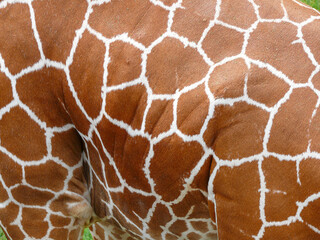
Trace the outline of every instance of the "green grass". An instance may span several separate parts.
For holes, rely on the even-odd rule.
[[[1,228],[0,229],[0,240],[7,240]]]
[[[316,9],[320,10],[320,0],[302,0],[300,1],[304,2],[313,7]]]

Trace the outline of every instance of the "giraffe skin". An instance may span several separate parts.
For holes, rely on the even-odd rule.
[[[0,225],[9,240],[32,239],[81,239],[83,227],[90,226],[95,239],[253,239],[320,239],[320,223],[318,215],[320,204],[320,111],[320,13],[295,0],[122,0],[1,0],[0,5]]]

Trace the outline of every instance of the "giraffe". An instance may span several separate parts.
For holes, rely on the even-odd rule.
[[[320,135],[319,131],[320,117],[320,13],[296,0],[122,0],[1,0],[0,6],[0,225],[8,239],[81,239],[83,228],[90,226],[95,239],[267,239],[320,239],[320,224],[318,215],[320,203]]]

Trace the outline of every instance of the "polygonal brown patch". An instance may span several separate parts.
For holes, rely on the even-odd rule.
[[[0,153],[0,163],[1,161],[0,168],[0,174],[3,180],[7,187],[9,187],[22,182],[22,167],[12,159],[8,156],[1,152]]]
[[[203,42],[203,48],[206,53],[211,60],[216,63],[224,59],[224,58],[233,56],[239,54],[241,52],[244,39],[244,35],[238,31],[225,27],[221,25],[214,25],[209,31]]]
[[[300,89],[294,89],[288,101],[285,102],[280,108],[274,118],[270,134],[268,145],[268,150],[276,153],[294,155],[299,154],[307,150],[308,142],[310,137],[310,133],[309,131],[311,122],[310,122],[312,114],[314,110],[317,100],[317,96],[311,89],[307,88],[302,88]]]
[[[41,209],[33,208],[25,208],[25,206],[22,210],[22,219],[21,223],[25,232],[32,238],[42,238],[46,235],[48,228],[48,222],[43,218],[45,218],[47,214],[45,210]]]
[[[82,37],[79,42],[75,53],[73,62],[70,68],[70,76],[74,87],[78,97],[89,116],[93,118],[98,116],[100,112],[102,103],[101,90],[103,83],[103,79],[104,67],[103,67],[106,49],[104,43],[86,31],[83,33]]]
[[[248,57],[270,64],[278,70],[282,72],[295,82],[300,83],[307,82],[310,75],[315,68],[305,52],[301,43],[292,44],[293,41],[297,40],[297,27],[289,23],[281,23],[259,23],[257,27],[251,35],[248,42],[247,51],[246,50]]]
[[[319,216],[318,214],[320,209],[320,200],[319,198],[307,204],[309,205],[305,207],[302,211],[300,215],[302,219],[303,219],[305,223],[310,224],[314,227],[318,229],[320,229],[320,225]]]
[[[12,109],[9,113],[5,114],[0,121],[0,133],[1,145],[13,154],[19,158],[23,160],[28,161],[40,160],[47,152],[45,133],[28,115],[25,111],[17,107]]]
[[[171,201],[179,196],[180,192],[183,188],[184,179],[189,177],[191,170],[195,167],[197,163],[201,158],[204,152],[201,146],[198,142],[184,142],[181,138],[176,135],[173,135],[164,139],[154,146],[154,155],[151,161],[150,170],[150,175],[154,180],[156,185],[154,190],[161,195],[163,200],[167,201]]]
[[[173,100],[154,100],[151,105],[146,118],[145,131],[153,135],[151,136],[155,137],[162,133],[166,132],[171,129],[170,128],[173,121]]]
[[[248,73],[248,69],[243,59],[238,59],[231,61],[224,64],[215,68],[210,77],[209,82],[209,87],[215,98],[235,98],[243,96],[244,92],[244,87],[246,74]]]
[[[35,13],[37,28],[42,44],[43,50],[46,57],[55,61],[65,62],[71,50],[73,40],[76,34],[75,31],[80,28],[84,19],[87,8],[87,2],[84,0],[78,0],[67,2],[63,0],[51,0],[47,1],[36,1],[32,3]]]
[[[209,68],[197,50],[190,47],[185,47],[179,40],[171,38],[165,38],[163,41],[153,48],[152,52],[148,55],[147,70],[146,75],[148,79],[150,86],[155,94],[173,94],[177,90],[196,82],[204,78]]]
[[[24,240],[25,238],[24,234],[21,231],[18,226],[11,225],[18,216],[19,211],[19,207],[13,203],[12,202],[5,208],[0,208],[0,219],[2,226],[5,226],[6,233],[8,233],[7,237],[11,237],[11,239]]]
[[[163,228],[172,218],[168,210],[165,206],[161,204],[157,204],[152,217],[148,225],[149,225],[149,229],[148,231],[150,234],[154,239],[158,239],[161,238],[161,234],[163,230]]]
[[[107,94],[106,99],[106,112],[110,117],[124,122],[128,124],[135,129],[139,129],[141,126],[145,109],[147,104],[147,95],[146,88],[142,85],[134,85],[120,90],[116,90],[111,92]]]
[[[232,1],[222,1],[221,4],[221,11],[219,16],[219,20],[220,20],[231,25],[239,27],[245,29],[249,28],[257,19],[253,5],[248,1],[240,1],[236,4]],[[241,13],[245,13],[246,14],[241,14]]]
[[[178,8],[175,12],[173,20],[172,29],[181,36],[187,37],[191,41],[198,42],[200,39],[204,30],[208,26],[209,22],[213,19],[215,14],[216,0],[212,1],[213,0],[187,0],[182,3],[183,8]]]
[[[192,135],[199,134],[205,120],[208,114],[209,108],[209,99],[206,93],[204,83],[196,88],[185,93],[181,95],[178,101],[177,112],[177,125],[179,130],[183,133],[187,135]]]
[[[259,231],[262,224],[260,217],[259,203],[260,195],[259,188],[260,190],[260,180],[257,162],[253,162],[249,163],[245,163],[237,167],[229,168],[231,167],[221,167],[218,171],[214,181],[214,189],[216,204],[217,214],[218,234],[220,239],[232,239],[235,235],[240,239],[247,239],[248,234],[249,236],[256,235]]]
[[[305,3],[296,2],[291,0],[286,0],[282,2],[284,6],[288,15],[288,18],[293,21],[299,23],[307,20],[312,16],[319,16],[319,13],[306,4],[305,5],[306,7],[299,6],[304,4]]]
[[[269,71],[267,69],[261,68],[255,65],[251,65],[250,72],[248,76],[247,87],[248,96],[252,99],[256,101],[264,104],[270,107],[274,106],[285,94],[289,89],[289,85],[283,80],[274,75]]]
[[[217,156],[222,159],[228,160],[247,157],[260,153],[263,149],[263,143],[264,131],[268,120],[269,114],[256,106],[250,105],[244,102],[238,102],[231,106],[225,105],[217,106],[215,109],[214,117],[209,121],[207,129],[204,135],[204,139],[208,146],[213,148]]]
[[[10,103],[13,99],[11,84],[10,79],[8,79],[4,73],[0,72],[0,97],[1,95],[0,102],[0,108],[1,108]]]
[[[281,5],[282,2],[277,0],[256,0],[255,2],[259,7],[259,14],[261,18],[266,19],[277,19],[282,18],[284,17],[284,13],[283,9]]]
[[[27,182],[32,185],[36,187],[45,188],[50,189],[57,192],[58,191],[63,189],[64,185],[64,181],[68,175],[68,171],[62,166],[52,161],[48,161],[44,164],[43,164],[35,166],[26,166],[25,169],[25,177]]]
[[[51,214],[50,216],[50,220],[51,224],[55,227],[62,227],[66,226],[70,224],[71,220],[70,218],[66,218],[58,215]]]
[[[120,41],[116,41],[110,45],[109,56],[110,54],[110,61],[108,65],[108,79],[107,84],[108,86],[117,85],[123,83],[128,82],[137,78],[138,78],[141,72],[141,63],[142,61],[141,56],[142,52],[131,44]]]
[[[318,30],[320,29],[320,20],[318,19],[319,20],[314,20],[314,21],[308,24],[302,28],[303,38],[306,42],[307,45],[310,49],[313,54],[313,55],[317,62],[320,62],[320,57],[318,53],[320,52],[320,34]]]
[[[5,8],[1,8],[0,13],[0,27],[1,31],[0,40],[0,52],[4,60],[6,65],[11,73],[15,74],[22,70],[22,69],[32,65],[40,59],[40,55],[37,43],[35,39],[33,30],[32,29],[29,8],[27,4],[11,4]]]
[[[19,185],[19,186],[15,188],[11,191],[12,193],[13,198],[20,203],[27,205],[35,205],[42,206],[46,205],[48,201],[52,199],[54,196],[53,194],[47,191],[43,190],[42,191],[34,189],[24,185]]]
[[[24,103],[38,116],[40,120],[45,121],[48,127],[60,127],[66,124],[71,122],[71,121],[65,109],[65,106],[63,98],[63,93],[61,85],[61,81],[65,81],[66,77],[64,71],[51,68],[44,68],[39,71],[32,72],[23,76],[17,80],[17,85],[16,87],[20,100]]]
[[[188,230],[188,228],[185,221],[179,220],[176,221],[170,226],[169,231],[177,235],[178,236],[179,236],[184,232]]]
[[[50,234],[49,237],[52,239],[56,240],[67,239],[67,238],[69,231],[66,229],[60,228],[56,228],[58,229],[53,229]]]
[[[149,45],[166,31],[168,12],[162,8],[154,5],[150,2],[146,0],[127,0],[123,1],[113,1],[99,5],[93,7],[93,12],[90,17],[89,22],[90,26],[102,33],[105,37],[110,38],[120,34],[128,33],[130,38],[131,37],[145,45]]]

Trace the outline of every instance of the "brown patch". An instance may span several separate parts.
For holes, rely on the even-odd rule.
[[[264,131],[268,120],[269,114],[261,109],[252,105],[250,105],[244,102],[238,102],[232,106],[224,105],[216,107],[214,117],[209,121],[207,129],[204,135],[204,139],[208,146],[211,146],[214,150],[217,156],[222,159],[228,160],[248,157],[262,152],[263,148],[263,143]]]
[[[245,163],[238,167],[228,168],[230,167],[221,167],[217,173],[214,183],[214,191],[217,208],[217,214],[218,234],[220,239],[231,239],[235,236],[240,239],[252,239],[251,235],[256,235],[259,231],[262,224],[260,217],[259,205],[260,191],[259,193],[260,185],[260,180],[257,161],[250,163]]]
[[[300,216],[304,221],[305,223],[310,224],[314,227],[318,229],[320,228],[319,214],[320,206],[320,200],[319,198],[307,204],[309,205],[303,209]]]
[[[161,204],[157,204],[152,217],[148,225],[150,230],[148,230],[148,231],[153,239],[159,239],[161,238],[161,234],[163,230],[163,228],[172,218],[168,210],[165,206]]]
[[[70,218],[66,218],[58,215],[51,214],[50,217],[50,221],[54,227],[62,227],[66,226],[70,224],[71,220]]]
[[[47,214],[45,210],[33,208],[23,208],[22,211],[22,219],[21,223],[25,232],[31,237],[34,238],[43,238],[46,234],[48,230],[48,223],[45,219],[45,218]]]
[[[268,150],[274,152],[282,154],[296,155],[306,151],[307,149],[309,139],[310,120],[315,107],[317,101],[317,97],[315,93],[307,87],[302,89],[297,89],[293,90],[289,100],[282,105],[277,113],[274,118],[272,127],[270,132],[270,136],[268,144]]]
[[[189,177],[190,173],[197,163],[201,158],[204,153],[201,145],[197,142],[184,142],[181,138],[176,135],[173,135],[164,139],[154,146],[154,155],[151,161],[150,170],[151,174],[151,178],[153,178],[156,184],[155,191],[161,195],[164,201],[170,201],[174,199],[179,196],[181,190],[184,188],[183,185],[185,181],[185,178]]]
[[[208,33],[203,42],[203,48],[206,53],[211,60],[216,63],[224,59],[224,58],[234,56],[240,54],[241,52],[244,39],[244,35],[237,31],[220,25],[216,25],[210,29]]]
[[[146,191],[150,191],[150,187],[148,182],[145,176],[143,169],[145,163],[145,159],[148,153],[149,149],[149,144],[148,140],[139,136],[135,137],[131,137],[126,131],[112,124],[106,120],[101,122],[98,126],[98,130],[101,134],[102,141],[105,147],[111,155],[121,175],[126,181],[130,186]],[[110,179],[112,182],[115,177],[114,174],[111,174]],[[107,169],[109,165],[106,165],[106,173],[110,173],[110,170]],[[107,180],[109,183],[108,175],[107,175]]]
[[[24,185],[19,185],[19,186],[15,188],[11,191],[14,199],[19,202],[26,205],[33,205],[44,206],[50,200],[55,196],[51,193],[47,191],[43,190],[42,191],[34,189]]]
[[[47,154],[47,150],[45,134],[44,130],[42,130],[38,124],[31,120],[27,113],[17,107],[12,109],[9,113],[5,114],[0,121],[0,133],[1,145],[13,154],[19,158],[26,161],[30,161],[39,160],[44,157],[45,154]],[[32,141],[29,140],[32,139]]]
[[[289,89],[289,85],[281,79],[274,75],[265,68],[260,68],[254,65],[252,65],[250,69],[250,74],[248,75],[248,79],[247,86],[248,96],[252,99],[256,101],[264,104],[269,107],[274,106],[285,94]]]
[[[232,61],[231,61],[224,64],[215,68],[209,79],[209,87],[215,98],[235,98],[243,96],[244,92],[244,87],[246,74],[248,73],[248,69],[243,59],[237,59]]]
[[[178,220],[174,222],[169,229],[169,231],[179,236],[184,232],[188,230],[188,228],[185,221],[181,220]]]
[[[198,191],[191,191],[193,192],[188,192],[186,196],[184,197],[182,201],[176,204],[172,205],[172,209],[177,217],[186,217],[190,213],[189,218],[194,218],[193,221],[197,218],[206,219],[210,219],[208,206],[208,201],[206,197]]]
[[[1,181],[0,183],[0,203],[2,203],[9,199],[8,193],[7,192],[5,188],[5,185],[4,187]]]
[[[312,78],[312,82],[315,88],[320,91],[320,72],[319,72]]]
[[[102,33],[105,37],[110,38],[120,34],[127,33],[131,37],[145,45],[149,45],[166,31],[168,12],[160,7],[154,5],[146,0],[126,0],[124,1],[113,1],[97,6],[93,6],[93,12],[90,17],[89,22],[90,26]]]
[[[183,133],[187,135],[192,135],[199,134],[205,120],[208,114],[209,106],[209,100],[207,95],[205,91],[205,85],[201,85],[198,87],[181,95],[178,101],[177,112],[177,125],[179,130]]]
[[[216,166],[216,162],[212,159],[212,156],[211,156],[207,158],[197,175],[195,176],[193,181],[191,185],[194,188],[198,188],[206,192],[209,190],[207,189],[210,176],[210,169],[212,169]]]
[[[257,27],[251,35],[247,47],[247,55],[251,58],[270,64],[278,70],[282,72],[295,82],[300,83],[307,82],[308,78],[314,69],[315,68],[303,48],[301,43],[292,44],[293,41],[297,40],[297,27],[289,23],[281,23],[259,23]]]
[[[296,223],[291,223],[288,227],[287,225],[283,226],[268,227],[266,228],[262,239],[264,240],[275,239],[317,239],[319,238],[319,234],[318,234],[311,229],[304,223],[298,222],[294,222]]]
[[[313,55],[317,62],[320,62],[320,57],[318,53],[320,52],[320,35],[319,31],[320,27],[320,20],[314,20],[314,21],[308,24],[302,28],[303,38],[306,42],[307,45],[310,49],[313,54]]]
[[[106,205],[106,203],[109,203],[110,201],[109,195],[108,194],[101,182],[97,180],[97,178],[95,174],[93,174],[92,177],[92,188],[90,192],[91,198],[91,205],[93,208],[95,212],[100,218],[104,218],[106,216],[110,215],[110,212]],[[109,187],[111,187],[110,184]]]
[[[8,156],[1,152],[0,153],[0,163],[1,161],[0,168],[0,174],[3,180],[7,187],[10,187],[18,183],[21,183],[22,181],[22,167]]]
[[[11,73],[16,74],[25,68],[34,64],[40,59],[40,55],[37,43],[35,39],[31,24],[29,8],[27,4],[10,4],[8,7],[0,9],[0,27],[1,31],[0,40],[0,52],[4,60],[6,65]]]
[[[69,231],[67,229],[63,229],[59,228],[61,229],[53,229],[50,234],[49,237],[52,239],[56,240],[67,239],[68,233]]]
[[[187,37],[191,41],[198,42],[200,39],[205,29],[209,24],[210,20],[214,19],[215,11],[216,1],[208,0],[187,0],[182,3],[183,9],[178,8],[175,12],[174,18],[173,19],[172,30],[179,34],[181,36]]]
[[[70,68],[70,76],[75,90],[79,99],[83,105],[89,116],[93,118],[97,117],[100,112],[102,103],[101,90],[103,83],[103,77],[104,69],[103,67],[106,49],[104,43],[89,33],[90,32],[85,31],[82,36],[79,42],[75,53],[73,62]]]
[[[12,238],[10,239],[20,240],[24,240],[25,238],[24,232],[23,234],[21,230],[19,227],[20,226],[16,226],[8,225],[10,226],[6,226],[6,232],[8,233],[8,237]]]
[[[259,14],[261,18],[266,19],[273,19],[282,18],[284,17],[284,13],[283,9],[281,5],[281,1],[277,0],[256,0],[255,2],[259,7]]]
[[[71,129],[69,130],[64,132],[56,133],[55,134],[51,141],[52,145],[52,156],[57,157],[65,163],[71,167],[75,165],[80,162],[82,151],[81,138],[75,129]]]
[[[191,223],[193,228],[198,231],[203,232],[207,232],[209,231],[208,226],[209,225],[205,222],[197,221],[192,221]]]
[[[58,191],[62,190],[64,186],[64,181],[67,177],[68,173],[67,169],[66,169],[60,165],[52,161],[48,161],[44,164],[43,164],[36,166],[26,166],[25,169],[25,177],[27,182],[33,186],[43,188],[47,188],[57,192]]]
[[[8,234],[7,237],[11,237],[11,239],[24,240],[25,238],[24,234],[21,231],[18,226],[14,226],[10,224],[15,221],[15,220],[18,216],[19,212],[19,207],[13,203],[12,202],[8,204],[6,208],[0,208],[0,219],[2,226],[5,226],[5,229]]]
[[[196,82],[204,78],[209,68],[197,50],[190,47],[185,47],[179,40],[171,38],[165,38],[163,41],[153,48],[152,52],[148,55],[147,70],[146,75],[148,79],[150,86],[155,94],[173,94],[177,90]]]
[[[81,27],[87,8],[87,2],[84,0],[79,0],[67,2],[63,0],[50,0],[48,1],[37,1],[32,3],[35,13],[38,32],[41,40],[44,53],[47,58],[57,61],[65,62],[71,49],[73,40],[76,34],[75,31]]]
[[[66,238],[72,240],[76,240],[80,238],[81,235],[80,228],[76,228],[78,229],[75,229],[70,232],[69,233],[68,237]]]
[[[4,73],[0,72],[0,97],[1,95],[0,102],[0,108],[2,108],[6,105],[10,103],[13,99],[11,84],[10,79],[6,77],[6,76]]]
[[[124,122],[130,125],[132,128],[137,129],[141,128],[144,113],[147,103],[147,95],[146,88],[142,85],[135,85],[121,90],[116,90],[111,92],[107,94],[106,99],[106,112],[110,117]]]
[[[236,5],[234,1],[222,1],[221,4],[221,11],[218,19],[228,24],[239,27],[245,29],[249,28],[257,19],[253,5],[248,1],[238,1]]]
[[[130,192],[127,188],[125,188],[123,193],[111,193],[112,199],[114,203],[121,212],[127,217],[135,224],[139,227],[142,228],[142,223],[140,220],[137,216],[141,218],[145,218],[146,217],[149,210],[152,206],[155,200],[155,197],[151,196],[144,196],[140,194]],[[120,224],[125,227],[125,229],[127,225],[129,229],[133,227],[128,226],[126,219],[125,221],[122,216],[120,213],[114,213],[117,220],[123,219],[124,220],[124,221]]]
[[[188,239],[193,240],[197,240],[202,238],[202,236],[196,233],[190,233],[187,235]]]
[[[154,100],[151,105],[146,118],[145,131],[152,135],[152,137],[155,137],[162,133],[169,131],[172,123],[173,121],[173,100]]]
[[[320,133],[319,135],[320,129],[320,112],[319,108],[318,108],[310,126],[310,137],[309,141],[311,142],[310,149],[313,153],[313,151],[320,152]]]
[[[108,79],[107,84],[108,86],[117,85],[123,83],[128,82],[135,79],[139,77],[141,72],[141,64],[142,60],[141,57],[142,51],[136,48],[131,44],[120,41],[115,41],[117,42],[111,43],[109,53],[110,57],[110,61],[108,65]]]
[[[44,68],[39,71],[34,72],[27,74],[23,76],[17,80],[17,91],[20,100],[24,103],[38,116],[40,120],[45,121],[48,127],[60,127],[70,122],[70,119],[65,109],[62,89],[61,85],[61,81],[65,81],[66,77],[64,71],[51,68]]]
[[[307,7],[303,7],[298,4],[304,4],[301,2],[296,2],[292,0],[284,0],[283,3],[288,15],[288,17],[289,19],[298,23],[308,20],[311,16],[319,16],[319,13],[314,10],[315,9],[310,9],[311,7],[306,4],[304,5]],[[308,7],[310,8],[305,8]]]

